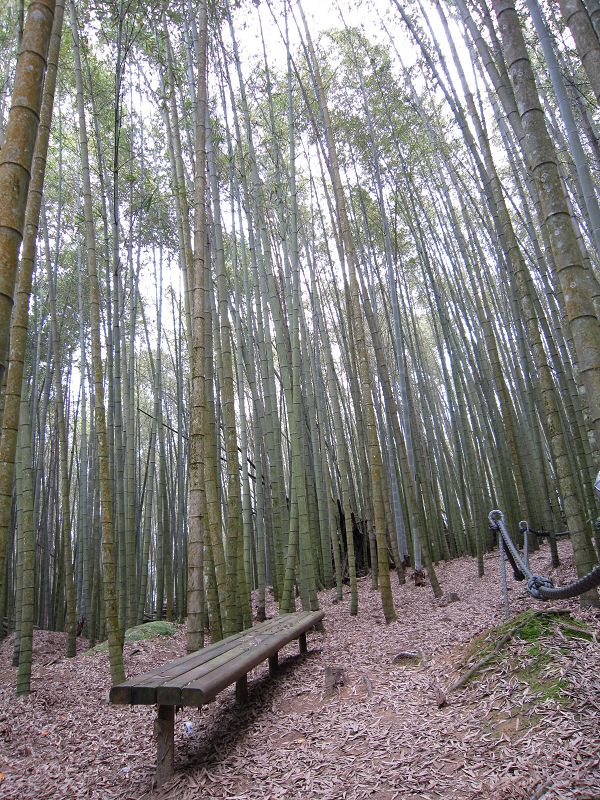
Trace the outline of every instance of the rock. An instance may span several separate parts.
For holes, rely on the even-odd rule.
[[[423,654],[419,652],[404,651],[399,653],[392,659],[392,663],[398,665],[417,665],[423,662]]]
[[[159,636],[174,636],[177,631],[177,627],[174,623],[163,620],[156,620],[127,629],[124,638],[126,642],[154,639]],[[108,652],[108,640],[96,645],[93,649],[86,651],[88,654],[97,653]]]

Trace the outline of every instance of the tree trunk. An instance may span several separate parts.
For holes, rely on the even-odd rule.
[[[206,202],[206,178],[205,127],[207,96],[207,0],[202,0],[198,9],[199,23],[196,106],[195,153],[195,174],[194,179],[195,193],[192,319],[190,454],[189,459],[189,499],[187,651],[192,652],[202,647],[204,622],[203,555],[205,529],[204,456],[205,401],[204,372],[205,350],[205,314]]]
[[[596,451],[600,435],[600,330],[591,299],[592,295],[589,277],[582,263],[575,233],[563,191],[555,151],[547,131],[527,50],[513,0],[494,0],[494,6],[511,81],[513,86],[524,132],[522,143],[527,161],[537,184],[543,218],[550,240],[555,263],[556,275],[564,296],[566,312],[572,331],[579,371],[584,384],[591,417],[590,427],[596,441]],[[578,575],[583,575],[592,568],[595,560],[588,533],[584,531],[572,531],[572,542]],[[597,592],[593,590],[582,597],[582,604],[599,605]]]
[[[591,20],[581,0],[559,0],[560,7],[563,18],[571,33],[579,56],[597,101],[600,105],[600,45],[598,37]]]
[[[125,677],[116,596],[116,576],[113,534],[113,516],[104,397],[102,354],[100,339],[100,296],[96,257],[96,247],[84,102],[77,23],[74,0],[70,0],[70,7],[76,77],[80,151],[85,225],[86,254],[88,266],[92,368],[94,387],[94,408],[100,488],[102,528],[103,583],[105,612],[108,634],[110,667],[113,684],[122,682]]]
[[[4,380],[9,350],[10,328],[14,291],[17,278],[19,251],[22,241],[33,156],[37,137],[47,56],[53,27],[56,0],[32,0],[29,7],[16,69],[13,92],[13,104],[10,111],[3,145],[0,151],[0,235],[0,386]]]

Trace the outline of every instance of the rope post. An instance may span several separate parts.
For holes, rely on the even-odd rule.
[[[523,535],[524,543],[524,554],[525,564],[529,570],[529,528],[527,520],[521,520],[519,523],[519,529]]]
[[[503,519],[503,515],[501,511],[497,510],[492,510],[488,517],[490,524],[490,528],[498,534],[499,556],[499,568],[501,587],[504,605],[504,613],[507,620],[510,616],[510,608],[508,592],[506,568],[506,555],[502,532],[499,522]]]
[[[551,554],[552,567],[555,568],[559,567],[560,565],[558,550],[557,545],[557,539],[553,530],[548,536]]]
[[[594,537],[596,546],[596,550],[600,555],[600,517],[594,520],[593,525]]]
[[[506,556],[504,542],[500,532],[499,539],[500,569],[501,586],[504,604],[505,619],[510,618],[510,609],[508,592],[506,568]]]

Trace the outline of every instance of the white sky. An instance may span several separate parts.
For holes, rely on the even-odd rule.
[[[329,29],[347,26],[360,28],[369,39],[390,49],[390,41],[382,23],[394,37],[394,42],[406,66],[412,66],[419,57],[418,47],[414,43],[391,0],[302,0],[302,5],[313,40],[317,40],[320,33]],[[235,12],[236,32],[246,64],[261,54],[260,33],[257,14],[261,14],[271,66],[278,69],[285,69],[285,54],[280,35],[273,21],[266,2],[262,1],[256,9]],[[459,82],[453,66],[449,49],[445,45],[445,35],[436,13],[428,0],[424,0],[437,40],[441,43],[452,77],[458,87]],[[449,25],[455,36],[458,53],[470,83],[472,83],[472,68],[469,55],[463,44],[458,25],[449,18]],[[271,0],[271,4],[283,20],[283,0]],[[297,40],[294,23],[290,21],[290,35],[293,40]],[[426,31],[426,23],[422,20],[422,29]],[[449,9],[444,9],[449,17]]]

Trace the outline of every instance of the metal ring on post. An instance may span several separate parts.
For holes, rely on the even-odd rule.
[[[499,522],[504,522],[504,513],[500,510],[496,509],[491,511],[488,515],[488,519],[492,530],[500,530]]]

